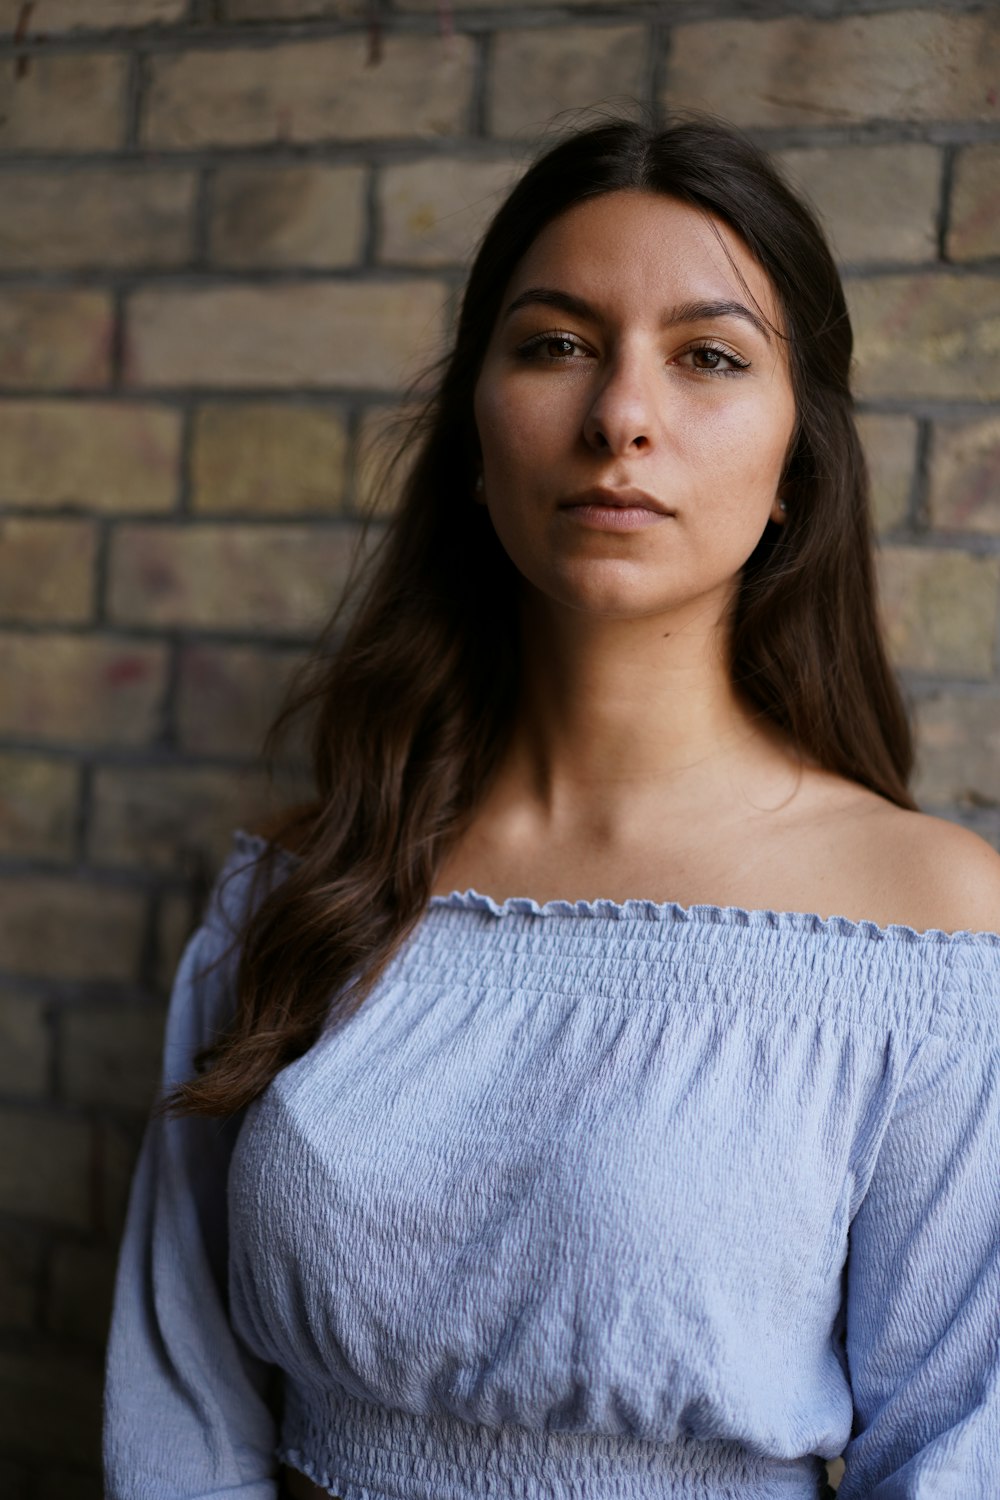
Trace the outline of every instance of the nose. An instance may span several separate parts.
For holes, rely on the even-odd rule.
[[[619,359],[609,370],[594,395],[584,420],[584,436],[588,445],[596,451],[616,456],[639,452],[652,447],[656,428],[655,398],[652,388],[652,373],[635,357]]]

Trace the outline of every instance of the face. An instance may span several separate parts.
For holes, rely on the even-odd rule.
[[[743,566],[770,520],[783,522],[778,491],[795,424],[795,405],[785,345],[766,325],[783,328],[778,302],[767,276],[732,229],[687,204],[657,194],[617,191],[575,206],[545,228],[518,265],[505,292],[476,387],[474,408],[483,464],[482,493],[499,539],[537,598],[555,606],[612,617],[669,616],[675,629],[685,617],[723,621]],[[713,223],[753,296],[748,296],[712,228]]]

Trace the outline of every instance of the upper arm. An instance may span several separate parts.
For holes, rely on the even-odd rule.
[[[855,1410],[854,1432],[847,1450],[842,1500],[914,1500],[928,1494],[939,1500],[963,1500],[995,1492],[1000,1468],[1000,952],[1000,942],[983,937],[954,939],[949,946],[930,938],[932,960],[948,960],[951,973],[937,1022],[914,1054],[881,1143],[867,1192],[851,1224],[847,1273],[846,1346]]]

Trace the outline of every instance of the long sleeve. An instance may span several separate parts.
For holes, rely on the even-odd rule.
[[[239,1120],[153,1117],[148,1124],[134,1176],[120,1253],[106,1366],[104,1438],[105,1500],[196,1500],[225,1495],[227,1500],[276,1500],[275,1422],[266,1399],[271,1370],[240,1345],[227,1314],[227,1172]],[[214,887],[206,920],[188,942],[173,983],[164,1043],[163,1091],[193,1074],[193,1055],[226,1023],[232,1008],[236,953],[224,958],[233,938],[225,915],[248,885],[239,854],[231,856]]]
[[[1000,1493],[1000,943],[955,943],[955,963],[939,1019],[913,1059],[877,1157],[873,1177],[850,1231],[846,1343],[855,1407],[854,1435],[847,1449],[839,1500],[976,1500]]]

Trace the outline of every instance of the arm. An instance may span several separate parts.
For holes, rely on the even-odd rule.
[[[845,1453],[846,1469],[838,1500],[977,1500],[1000,1492],[1000,939],[955,943],[951,981],[938,1022],[913,1059],[882,1144],[868,1191],[851,1227],[848,1267],[846,1344],[855,1404],[854,1436]]]
[[[266,1400],[272,1370],[242,1347],[229,1323],[226,1284],[227,1240],[226,1187],[229,1158],[240,1120],[154,1117],[148,1124],[133,1181],[119,1260],[106,1367],[104,1434],[105,1493],[108,1500],[196,1500],[225,1495],[227,1500],[276,1500],[275,1422]],[[222,882],[248,860],[246,853],[232,854],[214,887],[207,919],[187,944],[173,984],[164,1043],[163,1091],[193,1073],[193,1056],[228,1020],[232,1007],[237,951],[204,973],[233,940],[224,911],[245,899],[250,874],[238,873],[225,888]]]

